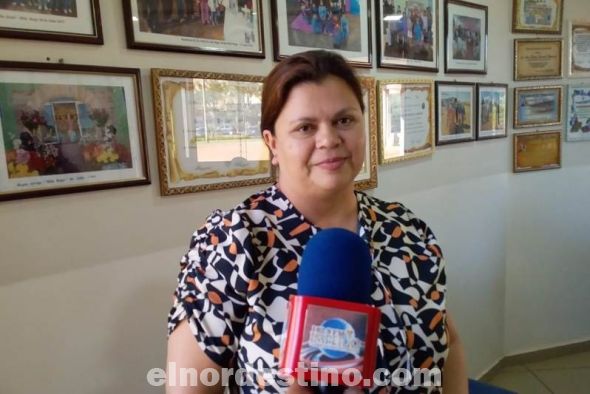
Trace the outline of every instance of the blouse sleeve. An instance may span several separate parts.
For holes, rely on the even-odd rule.
[[[211,360],[223,367],[230,366],[238,346],[238,340],[242,331],[248,308],[246,297],[248,285],[248,273],[252,269],[251,242],[248,228],[238,213],[234,211],[224,215],[219,209],[209,216],[205,224],[193,234],[188,252],[182,257],[180,264],[181,269],[178,279],[178,285],[174,293],[173,306],[168,317],[168,335],[170,335],[182,320],[187,319],[192,332],[198,343]]]

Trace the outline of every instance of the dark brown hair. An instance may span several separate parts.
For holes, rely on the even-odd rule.
[[[261,116],[261,130],[268,130],[274,135],[275,123],[288,99],[290,92],[296,85],[306,82],[320,83],[329,76],[338,77],[348,85],[356,97],[364,113],[364,106],[361,86],[353,70],[339,54],[322,50],[314,50],[293,55],[280,62],[265,79],[262,93]]]

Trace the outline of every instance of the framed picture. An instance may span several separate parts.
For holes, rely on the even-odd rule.
[[[363,101],[365,106],[364,125],[366,145],[365,152],[365,160],[361,170],[355,179],[355,188],[358,190],[372,189],[377,187],[377,110],[376,87],[376,79],[369,77],[359,77],[360,82],[363,90]]]
[[[514,81],[525,80],[562,78],[562,61],[563,43],[562,39],[514,39]]]
[[[561,132],[558,130],[554,131],[550,131],[522,133],[517,133],[513,135],[513,168],[514,172],[521,172],[539,170],[553,169],[561,167]]]
[[[445,0],[445,72],[450,73],[464,73],[487,74],[487,15],[488,7],[458,0]]]
[[[545,126],[561,124],[562,100],[562,86],[541,86],[539,87],[523,87],[514,89],[514,128],[519,128],[535,126]]]
[[[586,77],[590,76],[590,45],[587,44],[590,42],[590,21],[576,21],[574,22],[570,22],[569,27],[569,75],[573,77]]]
[[[99,4],[99,0],[81,0],[53,1],[49,0],[29,1],[22,0],[12,1],[0,1],[0,37],[72,42],[103,45],[103,39]]]
[[[262,22],[262,9],[260,0],[201,1],[165,1],[143,0],[123,0],[123,6],[128,48],[157,50],[264,58],[264,48]]]
[[[0,62],[0,200],[5,200],[145,184],[150,184],[145,145],[139,69],[36,63]]]
[[[434,150],[434,86],[431,80],[381,80],[379,84],[381,119],[381,129],[379,135],[379,154],[381,165],[432,154]]]
[[[561,34],[563,4],[563,0],[513,0],[513,9],[512,32],[517,33]]]
[[[566,141],[579,141],[590,140],[590,85],[577,85],[569,85],[567,92],[567,113],[566,136]]]
[[[338,52],[352,65],[360,67],[371,67],[372,63],[371,54],[371,17],[370,6],[371,0],[349,0],[345,1],[335,0],[285,0],[271,2],[274,56],[276,61],[299,52],[315,49],[324,49]]]
[[[504,84],[481,84],[477,83],[477,140],[506,137],[507,135],[507,93],[508,85]]]
[[[451,82],[436,81],[436,106],[437,110],[436,123],[436,144],[439,145],[469,141],[475,140],[476,108],[476,87],[475,83]]]
[[[263,77],[162,69],[152,69],[152,76],[159,168],[161,195],[170,195],[271,183],[273,178],[270,154],[261,136],[260,124],[261,101]]]
[[[420,70],[438,72],[438,0],[378,0],[376,8],[378,57],[378,67]]]

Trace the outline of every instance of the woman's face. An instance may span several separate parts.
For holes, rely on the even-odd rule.
[[[364,120],[360,105],[350,87],[340,78],[329,76],[320,83],[308,82],[297,85],[293,88],[275,124],[275,136],[268,129],[263,132],[264,139],[274,155],[273,163],[278,164],[280,171],[279,185],[283,191],[291,191],[308,194],[327,194],[352,188],[355,177],[363,166],[365,147]]]

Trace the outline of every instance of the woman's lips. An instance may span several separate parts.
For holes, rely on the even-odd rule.
[[[330,170],[336,170],[340,168],[344,163],[346,159],[347,158],[341,157],[337,157],[328,159],[322,161],[315,165],[323,169]]]

